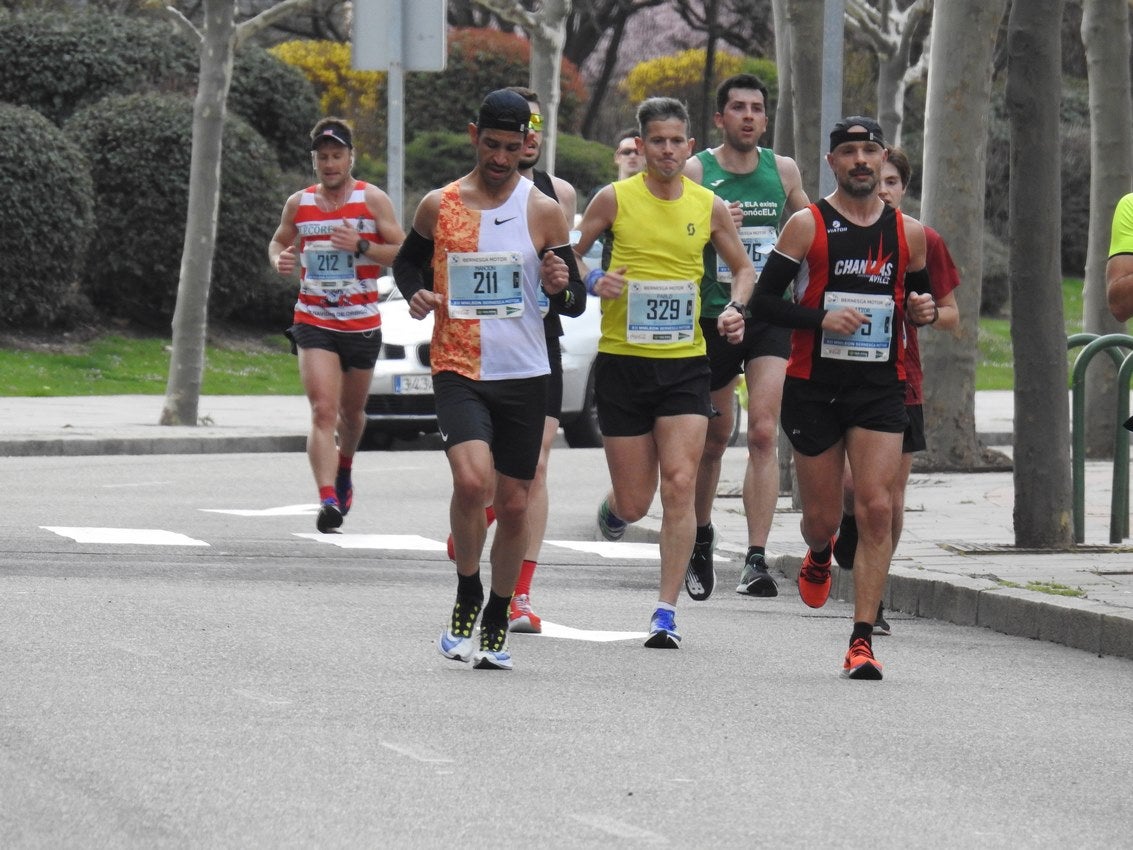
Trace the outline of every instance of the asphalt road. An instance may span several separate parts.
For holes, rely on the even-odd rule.
[[[0,459],[6,497],[0,521],[0,847],[658,847],[1043,847],[1128,845],[1133,823],[1128,791],[1133,772],[1133,663],[977,629],[894,615],[894,637],[875,639],[887,678],[878,684],[838,678],[851,609],[840,602],[812,612],[785,583],[777,599],[755,600],[733,593],[739,563],[722,564],[718,592],[704,604],[682,600],[677,623],[686,638],[680,651],[645,650],[640,643],[656,595],[657,563],[646,534],[635,528],[620,549],[596,546],[593,513],[607,481],[601,451],[575,450],[552,457],[552,522],[533,594],[549,634],[513,636],[514,673],[479,671],[441,658],[433,647],[456,587],[446,554],[448,472],[434,451],[360,454],[357,504],[340,535],[317,535],[309,474],[302,454]]]

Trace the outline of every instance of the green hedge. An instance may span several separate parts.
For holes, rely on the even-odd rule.
[[[161,25],[145,20],[93,13],[27,13],[0,21],[0,99],[32,107],[60,125],[76,111],[108,95],[135,92],[155,87],[189,92],[196,78],[197,53],[185,38],[174,33],[170,24]]]
[[[275,151],[281,168],[310,171],[310,131],[321,116],[319,102],[312,85],[301,71],[279,60],[263,49],[247,45],[237,52],[227,106],[229,110],[239,115],[258,131]]]
[[[39,12],[0,18],[0,100],[30,106],[60,125],[77,111],[107,96],[146,92],[180,92],[192,97],[198,74],[198,48],[181,32],[162,20],[93,13],[52,14]],[[302,73],[257,47],[247,45],[236,54],[228,108],[248,121],[271,145],[282,168],[308,167],[309,130],[319,118],[319,105],[312,86]]]
[[[167,327],[171,320],[177,292],[187,208],[192,129],[192,101],[178,94],[145,94],[106,98],[74,115],[64,128],[87,155],[94,179],[94,202],[99,231],[98,248],[89,253],[82,279],[82,288],[97,308],[109,316],[151,327]],[[210,318],[273,325],[284,324],[295,293],[269,269],[265,249],[275,228],[284,199],[280,191],[280,172],[268,145],[241,119],[230,114],[225,126],[222,165],[222,192],[209,307]]]
[[[0,288],[0,323],[14,327],[31,328],[66,327],[88,318],[88,308],[78,295],[77,280],[94,228],[91,172],[85,156],[56,126],[34,110],[0,102],[0,193],[5,201],[0,207],[0,256],[6,258],[6,284]]]

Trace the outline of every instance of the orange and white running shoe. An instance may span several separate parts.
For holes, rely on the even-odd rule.
[[[801,599],[808,606],[812,608],[821,608],[826,602],[829,596],[832,582],[831,573],[831,563],[828,559],[824,564],[816,562],[812,550],[808,549],[798,574],[798,588]]]
[[[871,643],[862,637],[853,640],[846,654],[841,676],[845,678],[865,680],[882,680],[882,665],[873,655]]]
[[[508,628],[510,632],[525,633],[541,633],[541,619],[531,608],[529,595],[524,594],[513,596],[509,605],[509,619]]]

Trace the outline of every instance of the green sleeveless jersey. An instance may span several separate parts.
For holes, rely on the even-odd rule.
[[[702,184],[727,202],[740,201],[744,214],[739,236],[749,253],[758,276],[776,240],[786,200],[786,192],[782,184],[774,153],[771,149],[759,148],[759,164],[753,172],[746,174],[735,174],[724,170],[710,149],[697,152],[703,171]],[[704,272],[701,283],[701,317],[717,318],[730,301],[731,274],[728,266],[720,261],[710,242],[704,250]]]

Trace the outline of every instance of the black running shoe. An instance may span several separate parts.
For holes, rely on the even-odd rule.
[[[715,530],[713,527],[710,540],[705,543],[696,542],[686,571],[685,586],[690,598],[697,601],[707,600],[713,592],[716,579],[713,560],[713,554],[716,538]]]
[[[753,553],[747,557],[736,591],[737,593],[767,598],[778,596],[777,584],[769,573],[767,564],[763,555],[757,553]]]
[[[316,526],[318,531],[322,533],[330,533],[341,526],[343,522],[343,515],[338,503],[335,498],[329,498],[324,500],[321,506],[316,519]]]
[[[878,611],[873,630],[874,635],[888,636],[892,634],[890,626],[883,616],[883,603],[879,603]]]
[[[833,545],[833,557],[840,567],[847,570],[853,569],[858,539],[858,532],[855,516],[843,514],[838,533]]]

